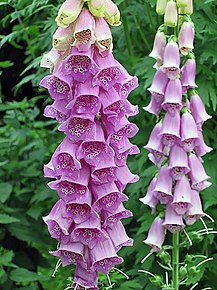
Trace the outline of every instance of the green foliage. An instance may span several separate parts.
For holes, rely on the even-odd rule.
[[[56,194],[49,189],[43,176],[43,166],[49,159],[63,136],[57,131],[57,123],[43,118],[43,108],[51,101],[48,95],[38,85],[41,78],[49,72],[39,68],[41,55],[51,48],[51,38],[56,26],[54,19],[62,0],[0,0],[0,37],[2,56],[0,62],[1,75],[0,94],[0,110],[1,114],[0,143],[0,225],[0,285],[3,290],[21,289],[26,290],[49,289],[63,289],[72,284],[73,269],[60,267],[55,279],[51,277],[56,261],[47,251],[55,249],[56,245],[49,236],[41,217],[47,214],[57,198]],[[154,61],[148,57],[153,42],[155,29],[162,23],[162,19],[155,12],[155,0],[117,0],[122,13],[122,26],[113,28],[115,57],[132,73],[139,77],[140,86],[130,97],[131,102],[139,105],[140,115],[131,119],[140,127],[140,132],[132,141],[141,147],[141,154],[128,160],[132,171],[140,175],[141,179],[137,184],[129,185],[127,190],[130,200],[126,205],[134,214],[134,218],[125,221],[128,234],[135,239],[134,247],[121,250],[121,255],[126,259],[122,269],[131,278],[128,280],[115,270],[110,276],[115,289],[124,290],[136,289],[157,290],[160,282],[165,283],[164,270],[170,268],[171,248],[165,248],[156,256],[152,255],[143,265],[140,261],[148,254],[149,248],[142,243],[153,219],[149,209],[139,202],[139,198],[145,195],[149,182],[156,169],[148,160],[148,153],[142,148],[146,143],[156,119],[141,109],[148,104],[150,98],[147,89],[151,82],[154,72],[152,68]],[[217,61],[215,48],[216,38],[216,8],[215,1],[196,0],[194,18],[196,30],[195,52],[197,59],[197,82],[200,94],[207,107],[209,114],[215,116],[217,83],[216,66]],[[187,277],[189,286],[202,278],[199,288],[209,287],[216,288],[217,255],[215,254],[217,245],[213,235],[198,236],[197,232],[204,226],[199,222],[188,230],[194,245],[190,247],[185,235],[182,236],[183,246],[181,255],[185,261],[180,271],[184,281]],[[215,182],[217,175],[216,166],[217,160],[216,149],[205,158],[205,165],[208,173],[212,178],[214,185],[206,190],[202,194],[206,211],[217,221],[217,186]],[[205,143],[215,147],[217,135],[216,117],[204,124]],[[197,254],[214,257],[214,262],[203,264],[198,271],[197,266],[201,259],[192,255]],[[150,283],[149,276],[139,271],[139,269],[156,273],[156,287]],[[109,286],[106,276],[102,274],[100,278],[100,290]],[[216,223],[212,224],[206,220],[208,227],[217,228]],[[168,235],[167,244],[171,243]]]

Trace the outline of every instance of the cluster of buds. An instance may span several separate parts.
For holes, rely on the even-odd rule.
[[[122,263],[123,259],[118,256],[118,251],[124,246],[132,246],[133,241],[127,234],[120,219],[129,217],[133,214],[124,208],[123,203],[129,199],[123,192],[127,184],[138,181],[138,176],[131,173],[126,164],[127,156],[139,153],[139,149],[128,140],[138,132],[138,127],[134,124],[129,122],[128,117],[138,114],[138,107],[131,104],[127,99],[130,92],[138,86],[138,78],[130,76],[118,61],[112,56],[112,37],[109,24],[116,25],[120,23],[120,14],[115,4],[110,0],[91,0],[87,1],[77,0],[67,0],[61,7],[56,20],[59,27],[53,37],[53,49],[43,57],[41,65],[50,68],[51,74],[47,76],[41,81],[40,85],[47,88],[54,103],[45,108],[44,116],[56,119],[60,123],[59,130],[65,132],[65,138],[55,151],[50,161],[44,168],[45,177],[54,178],[48,185],[52,190],[56,190],[60,199],[54,206],[48,216],[43,218],[48,227],[51,237],[58,241],[58,247],[56,251],[51,251],[52,255],[59,257],[59,265],[67,266],[72,264],[76,265],[73,289],[98,289],[98,271],[108,274],[114,265]]]
[[[156,252],[160,250],[165,238],[165,235],[167,230],[174,234],[184,229],[185,224],[190,225],[205,215],[202,208],[199,192],[212,185],[208,181],[209,177],[204,170],[202,157],[213,149],[205,144],[202,132],[202,126],[205,121],[211,117],[206,112],[205,108],[201,99],[197,92],[197,86],[195,82],[196,72],[196,64],[194,55],[192,51],[194,47],[194,26],[189,15],[192,11],[192,1],[172,1],[158,1],[157,10],[160,14],[165,13],[165,23],[159,29],[155,37],[153,49],[150,56],[156,59],[155,67],[156,71],[152,84],[149,90],[151,94],[151,101],[149,105],[143,109],[157,116],[157,122],[150,136],[148,143],[145,147],[149,152],[149,158],[159,169],[150,184],[146,196],[140,199],[142,202],[150,207],[153,214],[157,215],[152,224],[147,238],[144,242],[152,247],[152,252]],[[169,31],[169,27],[178,25],[175,29],[178,35],[166,35],[165,32]],[[156,207],[158,203],[165,205],[165,212],[156,212]]]

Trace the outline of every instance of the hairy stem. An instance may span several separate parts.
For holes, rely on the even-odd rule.
[[[173,289],[175,290],[179,290],[179,232],[178,232],[174,234],[173,235],[173,249],[172,258],[173,276]]]

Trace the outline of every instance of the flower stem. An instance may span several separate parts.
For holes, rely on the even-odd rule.
[[[176,232],[178,233],[173,234],[173,256],[172,260],[173,274],[173,289],[175,290],[179,290],[179,232]]]

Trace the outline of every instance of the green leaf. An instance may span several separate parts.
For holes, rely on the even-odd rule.
[[[0,224],[8,224],[16,222],[19,222],[19,219],[13,217],[6,214],[0,214]]]
[[[13,188],[11,184],[7,183],[0,183],[0,201],[3,203],[9,199],[7,198],[9,198]]]
[[[19,268],[11,271],[9,276],[12,281],[19,282],[24,282],[22,283],[28,282],[32,282],[40,280],[44,280],[45,278],[45,277],[34,272],[28,270],[24,268]]]
[[[14,65],[15,64],[8,60],[6,61],[0,61],[0,68],[6,68],[10,67]]]

